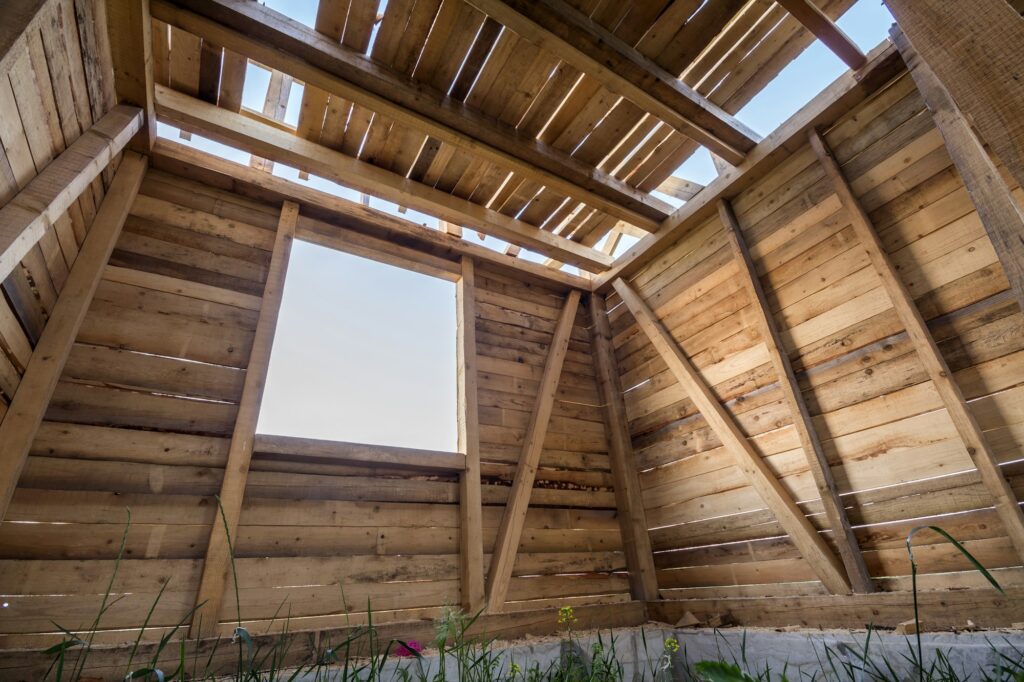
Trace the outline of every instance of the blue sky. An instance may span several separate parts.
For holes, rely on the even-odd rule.
[[[259,425],[259,432],[379,444],[447,450],[456,450],[455,291],[451,283],[298,241],[292,254]],[[842,62],[817,40],[736,115],[761,135],[767,135],[847,69]],[[837,22],[866,53],[886,37],[893,18],[879,0],[860,0]],[[265,0],[265,4],[312,27],[315,19],[317,0]],[[250,64],[243,99],[245,106],[261,110],[270,73]],[[703,149],[674,173],[705,185],[716,177],[709,153]],[[248,165],[249,155],[195,136],[187,144]],[[372,198],[370,205],[436,229],[436,219],[411,211],[398,215],[396,205]],[[312,178],[305,184],[357,201],[359,194],[323,179]],[[296,84],[290,98],[286,121],[296,124],[302,87]],[[295,170],[277,164],[274,174],[298,182]],[[159,134],[177,139],[177,131],[161,124]],[[505,243],[488,237],[483,244],[501,250]],[[541,261],[540,255],[523,252],[520,257]],[[625,237],[618,254],[636,241]]]

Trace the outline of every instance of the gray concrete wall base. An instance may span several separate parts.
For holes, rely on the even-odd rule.
[[[509,674],[514,664],[524,672],[536,667],[542,672],[573,656],[588,668],[593,665],[595,646],[607,651],[614,647],[616,662],[622,666],[622,680],[630,682],[684,682],[692,679],[692,665],[705,660],[721,660],[736,664],[757,679],[779,680],[784,672],[788,680],[873,680],[878,678],[862,672],[866,642],[871,667],[881,673],[892,670],[894,679],[908,679],[911,667],[907,659],[916,648],[915,637],[874,632],[839,630],[778,631],[769,629],[681,629],[649,626],[597,633],[589,632],[576,635],[571,643],[549,637],[494,644],[492,661],[499,679]],[[1000,662],[1000,654],[1024,660],[1024,631],[994,631],[969,633],[923,633],[922,648],[927,665],[941,652],[961,677],[975,679]],[[411,680],[434,679],[442,664],[436,652],[426,651],[422,659],[389,659],[381,679]],[[459,682],[456,660],[446,656],[444,680]],[[677,653],[667,652],[664,641],[674,637],[681,647]],[[324,682],[341,678],[321,676],[298,678],[307,682]]]

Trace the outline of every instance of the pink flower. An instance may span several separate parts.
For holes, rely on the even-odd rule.
[[[398,641],[398,645],[395,650],[395,655],[399,657],[415,657],[423,650],[423,646],[416,640],[410,640],[404,643]]]

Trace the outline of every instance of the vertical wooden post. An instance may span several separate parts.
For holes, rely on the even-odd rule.
[[[231,561],[231,544],[235,541],[253,448],[257,424],[280,308],[299,209],[297,204],[285,200],[282,208],[253,342],[219,497],[221,508],[212,525],[196,602],[199,607],[194,615],[190,632],[192,636],[205,636],[216,632]]]
[[[107,192],[32,355],[0,428],[0,520],[5,515],[41,421],[62,373],[69,354],[144,176],[148,159],[134,153],[126,152]]]
[[[650,308],[630,286],[621,279],[615,279],[613,286],[634,316],[641,330],[645,333],[676,379],[734,459],[736,465],[775,516],[792,541],[827,589],[836,594],[849,593],[850,588],[840,562],[748,440],[727,410],[719,403],[717,398],[668,331]]]
[[[460,576],[463,607],[467,613],[475,615],[484,605],[483,550],[477,371],[475,266],[471,257],[463,256],[461,261],[462,275],[457,284],[457,334],[458,448],[466,457],[465,469],[460,475]]]
[[[522,451],[496,539],[489,572],[487,602],[488,610],[493,612],[500,611],[503,607],[510,582],[515,560],[527,514],[529,502],[555,398],[560,377],[581,295],[579,290],[574,289],[568,294],[556,326],[546,361],[533,411],[526,432]]]
[[[1020,186],[1024,186],[1024,18],[1005,0],[973,0],[966,2],[939,0],[883,0],[925,64],[930,67],[961,109],[971,120],[983,139],[1007,167]]]
[[[646,601],[658,599],[657,578],[629,429],[619,375],[612,345],[612,338],[604,296],[593,292],[589,298],[589,309],[592,320],[592,349],[601,397],[605,406],[604,413],[608,436],[610,461],[617,507],[629,575],[631,594],[634,599]]]
[[[920,358],[985,486],[993,497],[996,510],[1009,537],[1020,557],[1024,559],[1024,518],[1014,493],[999,466],[998,461],[966,403],[963,395],[912,297],[896,271],[868,216],[853,193],[831,151],[818,133],[812,129],[810,136],[810,142],[844,207],[848,212],[855,232],[879,276],[896,312]]]
[[[891,34],[944,141],[946,148],[960,175],[983,224],[993,244],[1020,307],[1024,311],[1024,215],[986,150],[948,91],[927,63],[923,61],[903,33],[894,27]],[[1024,106],[1020,113],[1024,117]]]
[[[149,7],[149,0],[120,0],[106,4],[107,25],[114,68],[115,88],[119,101],[143,108],[144,114],[143,128],[133,144],[138,151],[147,152],[152,149],[156,136],[156,129],[152,42],[152,23]]]
[[[734,257],[739,265],[740,277],[751,301],[759,333],[766,347],[779,380],[779,385],[793,418],[793,423],[813,476],[852,588],[857,594],[874,592],[874,587],[836,488],[831,469],[812,421],[789,358],[786,353],[759,277],[731,204],[723,199],[719,204],[719,213]]]

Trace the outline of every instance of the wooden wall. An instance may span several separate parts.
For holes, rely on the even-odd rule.
[[[218,518],[217,502],[280,208],[150,169],[79,334],[0,533],[0,582],[7,586],[8,608],[0,611],[0,647],[44,645],[58,639],[51,619],[74,631],[90,624],[112,572],[129,511],[133,518],[113,593],[118,602],[103,616],[101,642],[124,642],[126,628],[138,627],[160,589],[166,588],[150,620],[149,639],[181,621],[193,606],[208,537]],[[241,620],[255,633],[290,618],[290,630],[335,627],[363,621],[369,603],[376,623],[431,618],[460,600],[458,475],[309,460],[279,447],[263,452],[257,443],[235,546]],[[601,411],[590,353],[590,322],[583,306],[579,307],[508,596],[507,611],[522,611],[555,606],[620,603],[630,601]],[[564,293],[520,282],[508,274],[479,266],[476,281],[484,552],[486,572]],[[233,586],[228,586],[219,619],[228,635],[239,617]]]
[[[3,58],[4,70],[0,80],[0,206],[5,204],[114,105],[113,81],[102,2],[95,0],[60,0],[47,3],[29,30],[17,39]],[[50,229],[0,288],[0,415],[2,419],[69,271],[76,258],[116,164],[115,161]]]
[[[590,321],[585,305],[577,312],[530,501],[530,510],[513,573],[506,609],[527,609],[574,603],[610,603],[630,599],[612,486],[606,435],[590,349]],[[485,552],[491,551],[503,504],[515,470],[557,320],[566,296],[481,268],[477,272],[477,319],[476,324],[485,540]]]
[[[132,521],[114,594],[123,597],[103,618],[104,630],[137,626],[163,584],[167,590],[150,624],[157,628],[175,624],[192,607],[203,554],[217,507],[212,496],[219,491],[230,435],[233,427],[277,221],[277,209],[241,202],[155,172],[148,173],[77,338],[0,531],[0,554],[9,607],[0,614],[0,629],[5,633],[53,632],[52,620],[75,630],[93,619],[114,564],[130,508]],[[255,551],[245,535],[238,540],[240,554]]]
[[[881,590],[909,590],[909,562],[904,542],[910,528],[935,523],[948,530],[1007,585],[1019,585],[1024,573],[974,468],[893,309],[813,151],[804,144],[771,173],[731,199],[778,324],[872,577]],[[1024,321],[979,218],[910,77],[903,75],[835,124],[825,136],[920,309],[1019,496],[1024,487],[1019,459],[1024,430]],[[662,592],[668,598],[781,597],[825,594],[823,587],[689,401],[617,296],[609,297],[609,312]],[[823,528],[828,524],[755,321],[718,216],[696,226],[633,278],[632,284],[656,312],[814,525]],[[914,538],[925,590],[984,585],[953,547],[926,531]]]

